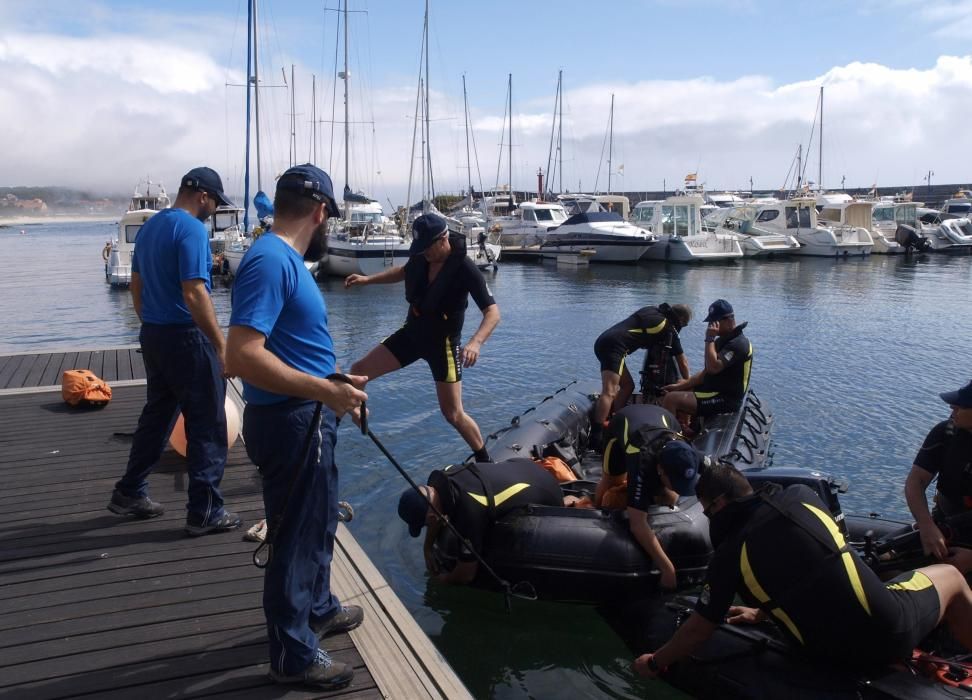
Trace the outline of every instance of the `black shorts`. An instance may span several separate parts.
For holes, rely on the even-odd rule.
[[[696,398],[698,416],[708,416],[723,413],[729,413],[737,410],[741,402],[740,398],[727,396],[718,392],[710,392],[696,391],[694,394]]]
[[[609,333],[603,333],[596,340],[594,346],[594,351],[596,356],[600,362],[600,367],[601,371],[608,371],[621,375],[624,369],[624,363],[628,352],[623,343],[618,340],[617,336]]]
[[[887,659],[909,658],[915,647],[937,626],[940,615],[940,603],[938,593],[929,578],[919,571],[909,571],[885,583],[885,587],[892,595],[899,609],[891,632],[880,646]]]
[[[407,323],[397,331],[381,342],[395,357],[403,368],[421,358],[426,361],[436,382],[453,383],[462,382],[462,367],[460,355],[460,332],[450,336],[427,328],[421,328],[414,324]]]

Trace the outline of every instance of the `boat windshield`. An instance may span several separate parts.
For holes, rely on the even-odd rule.
[[[372,213],[368,212],[352,212],[351,221],[354,224],[364,224],[371,223],[380,225],[382,222],[382,215],[376,212]]]
[[[786,228],[812,228],[810,208],[806,207],[796,207],[788,206],[786,209]]]
[[[696,234],[695,223],[697,207],[689,205],[678,205],[674,206],[662,206],[662,233],[683,236]]]
[[[896,218],[895,208],[890,206],[882,206],[873,208],[872,216],[875,223],[887,223],[894,222]]]
[[[908,204],[904,205],[900,205],[894,208],[894,219],[897,223],[901,223],[913,226],[917,226],[918,215],[917,211],[918,209],[917,204]]]
[[[633,214],[633,219],[635,223],[649,224],[653,221],[655,208],[652,206],[646,206],[644,207],[636,207]]]
[[[221,232],[236,226],[239,224],[237,211],[217,211],[213,217],[214,232]]]
[[[141,224],[134,225],[130,224],[125,226],[125,239],[127,243],[134,243],[138,233],[141,227]]]
[[[538,221],[563,221],[567,218],[564,211],[557,209],[538,209],[534,210],[536,219]]]

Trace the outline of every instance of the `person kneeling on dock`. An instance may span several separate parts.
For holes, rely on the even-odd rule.
[[[427,485],[405,490],[399,499],[398,514],[409,527],[409,533],[414,539],[427,526],[424,548],[425,561],[428,569],[441,583],[468,584],[475,578],[478,568],[477,554],[481,555],[489,527],[503,515],[517,508],[530,504],[560,506],[564,504],[563,492],[556,479],[541,466],[527,458],[517,458],[498,463],[467,463],[433,471],[428,478]],[[451,571],[441,572],[433,555],[433,546],[443,527],[439,514],[447,518],[464,539],[456,565]]]
[[[595,354],[600,363],[602,383],[602,390],[593,412],[591,443],[595,447],[599,445],[603,425],[611,413],[625,406],[634,389],[634,382],[626,363],[627,356],[640,349],[657,350],[664,378],[665,365],[674,357],[683,378],[689,378],[689,366],[680,342],[678,332],[688,324],[692,316],[691,308],[682,304],[671,305],[664,303],[658,306],[645,306],[624,320],[601,333],[594,345]]]
[[[703,370],[688,378],[664,387],[665,394],[662,404],[666,409],[676,414],[685,413],[701,416],[732,412],[738,408],[748,388],[753,356],[753,345],[742,332],[748,323],[736,325],[733,308],[729,302],[723,299],[718,299],[710,305],[704,322],[708,324],[705,339],[704,365]]]
[[[837,523],[815,492],[801,484],[782,489],[769,485],[755,494],[745,477],[732,466],[720,463],[706,469],[695,488],[710,520],[710,533],[716,549],[693,613],[666,644],[653,653],[640,655],[634,662],[635,671],[652,679],[666,668],[691,654],[712,635],[727,616],[730,624],[772,621],[795,648],[823,661],[839,664],[879,665],[909,658],[916,645],[944,620],[959,643],[972,650],[972,590],[956,567],[940,564],[909,571],[885,583],[847,545]],[[732,606],[737,593],[752,607]]]

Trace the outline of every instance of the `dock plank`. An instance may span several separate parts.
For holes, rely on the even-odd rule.
[[[0,395],[0,476],[5,484],[0,503],[0,696],[19,699],[159,697],[249,699],[329,697],[356,700],[387,698],[463,698],[470,697],[343,525],[339,527],[331,585],[341,598],[366,607],[366,621],[358,630],[326,640],[333,657],[355,667],[355,680],[344,690],[328,692],[277,686],[267,679],[266,629],[262,609],[262,571],[252,566],[253,543],[242,541],[238,532],[193,539],[183,536],[186,478],[184,461],[169,451],[149,479],[152,496],[167,506],[164,516],[142,522],[111,515],[105,508],[113,485],[125,468],[133,428],[144,401],[145,386],[121,386],[105,409],[84,412],[66,407],[57,391]],[[145,370],[134,347],[113,351],[84,351],[7,357],[0,368],[11,379],[20,367],[27,384],[59,378],[63,368],[98,365],[104,375],[114,356],[129,358],[131,377]],[[240,443],[231,449],[222,485],[227,504],[250,523],[263,515],[259,478]]]
[[[64,353],[52,353],[51,358],[43,374],[38,380],[36,386],[44,386],[59,385],[61,381],[61,364],[63,360]]]
[[[29,362],[29,356],[14,356],[8,357],[6,362],[0,372],[0,388],[9,388],[11,385],[11,380],[14,374],[24,362]]]

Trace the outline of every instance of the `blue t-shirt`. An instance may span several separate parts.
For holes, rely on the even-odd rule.
[[[185,303],[181,283],[187,280],[204,279],[207,291],[211,289],[212,258],[206,225],[181,208],[170,208],[158,212],[143,224],[137,235],[132,258],[132,270],[140,275],[143,283],[141,297],[143,322],[154,324],[188,324],[194,321]]]
[[[321,292],[299,253],[275,234],[265,233],[253,243],[244,256],[237,271],[232,294],[231,326],[248,326],[267,337],[266,348],[290,367],[311,375],[323,378],[334,372],[336,364],[332,339],[328,330],[326,306]],[[281,402],[290,397],[268,392],[244,381],[244,397],[247,402],[263,405]]]

